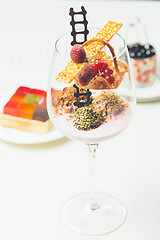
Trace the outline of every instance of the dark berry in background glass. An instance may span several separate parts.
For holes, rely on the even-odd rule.
[[[142,45],[138,43],[135,43],[132,48],[135,53],[138,53],[141,49]]]
[[[145,44],[144,47],[147,51],[150,47],[150,45],[149,44]]]
[[[135,43],[134,45],[130,45],[126,46],[128,47],[129,54],[131,58],[140,59],[148,58],[154,55],[155,55],[155,50],[153,46],[149,44],[147,44],[143,45],[139,43]]]

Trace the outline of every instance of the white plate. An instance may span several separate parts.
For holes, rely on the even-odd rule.
[[[0,139],[8,142],[20,144],[34,144],[45,143],[60,139],[60,138],[65,137],[54,127],[53,126],[49,132],[44,134],[32,133],[27,132],[19,130],[9,128],[1,126],[0,127]]]
[[[153,101],[160,100],[160,74],[157,75],[157,76],[154,84],[150,86],[138,88],[136,88],[136,96],[137,102],[149,102]]]
[[[155,81],[153,85],[144,87],[137,87],[136,90],[136,99],[138,103],[149,102],[160,100],[160,72],[159,75],[158,73]],[[127,98],[129,97],[128,93],[127,88],[126,88],[122,86],[123,87],[119,89],[119,94]]]
[[[13,143],[22,144],[36,144],[49,142],[60,139],[60,138],[65,137],[53,126],[50,130],[50,131],[44,134],[32,133],[20,130],[10,128],[0,125],[0,140],[2,140]],[[0,95],[0,111],[2,111],[3,107],[8,100],[11,96],[13,92],[8,92],[7,94],[5,93]]]

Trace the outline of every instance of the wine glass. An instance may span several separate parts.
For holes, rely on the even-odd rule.
[[[62,71],[70,60],[71,42],[71,37],[70,33],[65,33],[56,41],[50,71],[47,95],[47,104],[49,116],[55,127],[56,127],[66,136],[72,139],[84,142],[88,151],[90,166],[90,174],[91,188],[89,192],[79,194],[72,197],[68,200],[64,204],[62,217],[67,226],[80,233],[87,235],[102,235],[113,231],[120,227],[126,220],[127,212],[125,205],[115,197],[105,193],[95,191],[94,185],[95,181],[95,162],[96,152],[99,142],[110,138],[120,133],[128,126],[133,114],[136,101],[135,98],[135,89],[127,47],[123,38],[118,33],[111,39],[110,44],[114,49],[115,56],[106,45],[103,50],[109,57],[107,61],[104,58],[104,62],[115,67],[115,58],[121,70],[125,67],[126,72],[121,75],[118,87],[111,89],[103,89],[103,86],[99,89],[91,89],[87,87],[81,92],[76,77],[73,81],[66,83],[56,80],[57,75]],[[96,28],[90,28],[88,38],[91,39],[100,30]],[[87,99],[87,91],[93,95],[89,96],[89,102]],[[90,114],[95,117],[91,123]],[[99,71],[99,77],[102,77],[102,72]],[[96,60],[95,60],[91,62],[92,67]],[[85,122],[89,124],[86,128]]]

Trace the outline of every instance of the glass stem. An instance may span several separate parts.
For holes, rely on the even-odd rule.
[[[99,203],[97,201],[96,196],[95,192],[96,193],[95,189],[96,173],[96,166],[95,168],[96,160],[96,151],[98,147],[98,144],[86,144],[87,146],[89,162],[90,179],[90,198],[89,209],[94,210],[98,209],[99,207]]]

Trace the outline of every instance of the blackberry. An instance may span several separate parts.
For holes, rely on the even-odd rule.
[[[139,49],[140,49],[142,45],[139,43],[135,43],[133,47]]]
[[[77,77],[80,84],[83,85],[87,85],[89,82],[94,76],[94,72],[92,66],[88,65],[89,66],[86,66],[78,76],[79,77]]]

